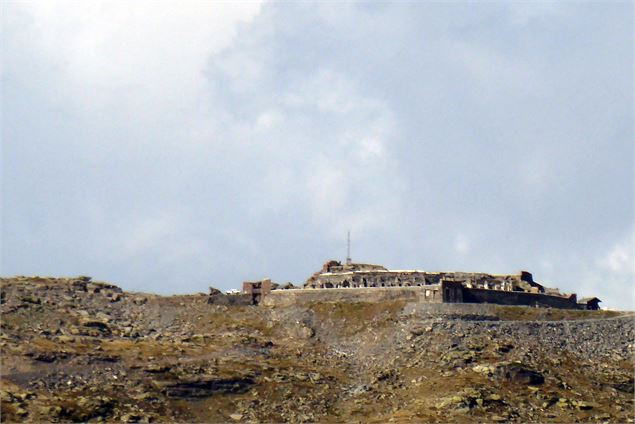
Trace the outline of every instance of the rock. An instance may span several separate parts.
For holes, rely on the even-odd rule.
[[[96,315],[96,317],[99,321],[100,320],[105,323],[109,323],[112,319],[113,318],[109,315],[102,312],[98,312]]]
[[[204,334],[195,334],[193,335],[192,335],[190,340],[194,343],[198,344],[202,344],[205,343],[206,337]]]
[[[477,365],[472,368],[473,370],[474,371],[481,374],[492,375],[496,369],[495,366],[490,365],[486,364],[481,364],[483,365]]]
[[[11,403],[15,401],[16,399],[13,395],[13,394],[5,390],[0,390],[0,401],[7,403]]]
[[[82,320],[82,325],[85,327],[96,330],[103,335],[110,335],[111,333],[110,327],[105,323],[101,321],[96,320],[86,319],[87,320]]]
[[[62,408],[59,406],[54,406],[44,405],[46,406],[41,406],[38,410],[40,415],[44,415],[43,416],[55,418],[59,417],[62,412]]]
[[[143,415],[142,415],[135,413],[128,413],[130,414],[126,414],[121,417],[121,421],[127,423],[136,423],[140,422],[143,418]]]
[[[147,366],[144,370],[145,372],[152,373],[163,373],[168,371],[172,368],[170,366],[166,365],[154,364],[152,364]]]
[[[229,296],[228,296],[218,290],[217,289],[218,293],[210,294],[208,297],[207,302],[208,304],[219,305],[229,305],[230,301]],[[210,288],[210,292],[211,290],[213,288]]]
[[[568,399],[566,398],[559,398],[557,402],[557,406],[561,408],[568,408],[570,405],[570,403]]]
[[[300,325],[296,327],[295,326],[294,336],[298,338],[304,339],[308,339],[313,337],[315,334],[315,332],[312,328],[305,325]]]
[[[579,401],[574,400],[570,402],[573,406],[580,410],[589,410],[594,408],[595,404],[589,402]]]
[[[562,311],[543,310],[548,322],[535,321],[536,309],[504,307],[513,320],[493,321],[493,305],[441,305],[445,307],[469,308],[471,313],[438,314],[435,305],[423,307],[389,301],[366,304],[322,303],[264,307],[238,307],[206,304],[207,298],[196,295],[158,296],[135,293],[119,295],[108,288],[88,281],[85,292],[75,279],[0,281],[7,302],[1,305],[0,342],[4,361],[2,402],[3,422],[98,422],[102,421],[217,422],[269,421],[274,422],[386,421],[489,422],[628,422],[632,417],[632,376],[625,360],[633,356],[633,318],[557,320]],[[92,401],[103,395],[121,401],[103,414]],[[544,375],[542,385],[528,382],[527,371]],[[24,296],[38,297],[40,304],[21,303]],[[18,407],[30,413],[25,418],[14,414]],[[26,396],[27,388],[38,395],[33,401]],[[133,304],[133,298],[148,299],[144,304]],[[487,316],[473,312],[479,308],[488,309]],[[94,320],[107,326],[84,326]],[[286,292],[277,295],[295,297],[297,293]],[[516,314],[532,321],[517,320]]]
[[[150,381],[151,386],[155,389],[163,391],[167,388],[175,384],[173,381],[172,381],[171,381],[151,380],[153,381]]]
[[[309,378],[307,374],[303,373],[299,373],[294,375],[294,377],[299,381],[305,381],[309,380]]]
[[[474,361],[475,356],[472,352],[468,351],[456,350],[451,350],[443,355],[441,359],[445,362],[453,366],[463,366],[470,363]]]
[[[544,383],[544,376],[540,373],[520,363],[511,363],[509,364],[500,364],[496,369],[494,373],[496,377],[527,385],[539,385]]]
[[[64,353],[60,352],[29,352],[25,355],[32,357],[34,360],[47,363],[51,363],[57,361],[57,360],[66,358],[68,355]]]
[[[63,408],[59,415],[74,421],[87,421],[98,417],[107,418],[111,413],[115,404],[114,401],[106,397],[88,397],[80,396],[76,398],[75,405],[69,405]]]
[[[33,295],[30,295],[26,296],[22,296],[20,300],[25,303],[36,304],[41,304],[41,299]]]
[[[168,385],[165,389],[166,395],[173,398],[198,398],[207,397],[219,393],[244,393],[248,391],[255,382],[252,378],[245,378],[209,379],[204,379],[179,382]]]
[[[511,351],[514,347],[513,345],[509,344],[502,344],[496,346],[496,350],[500,353],[507,353]]]

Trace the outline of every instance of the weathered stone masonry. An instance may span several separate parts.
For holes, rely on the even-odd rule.
[[[597,309],[598,298],[591,298],[578,302],[577,295],[560,293],[558,289],[548,288],[534,281],[531,273],[523,270],[517,274],[497,274],[454,272],[430,272],[418,270],[389,270],[379,265],[355,263],[343,264],[337,261],[327,261],[321,269],[308,278],[302,290],[268,290],[271,285],[269,280],[244,284],[244,292],[253,294],[253,303],[257,304],[264,300],[266,304],[288,304],[321,301],[376,301],[400,299],[422,303],[489,303],[507,305],[519,305],[573,309]],[[272,298],[268,302],[265,298]]]
[[[451,272],[429,272],[417,270],[388,270],[382,266],[378,265],[354,263],[343,265],[336,261],[329,261],[323,266],[321,271],[314,273],[305,283],[304,288],[341,288],[376,287],[405,287],[414,286],[437,285],[444,281],[461,282],[466,288],[477,288],[510,291],[522,291],[538,293],[545,292],[544,287],[534,281],[531,273],[523,271],[518,274],[504,275],[496,275],[481,273]]]

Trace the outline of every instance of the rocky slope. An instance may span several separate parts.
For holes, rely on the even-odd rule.
[[[632,314],[600,311],[565,311],[503,306],[488,314],[465,313],[458,305],[454,313],[432,313],[423,306],[397,302],[375,303],[319,303],[301,307],[279,308],[210,304],[207,294],[168,297],[123,292],[114,285],[92,282],[86,277],[60,279],[19,277],[1,280],[1,408],[3,422],[80,421],[169,422],[387,422],[633,422],[633,370],[635,327]]]

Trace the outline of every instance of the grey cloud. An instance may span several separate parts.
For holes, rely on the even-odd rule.
[[[204,290],[209,282],[228,289],[244,279],[268,276],[278,280],[302,281],[327,258],[344,256],[345,230],[353,229],[353,257],[397,268],[456,269],[509,272],[528,267],[540,279],[568,291],[605,296],[608,307],[633,307],[620,291],[633,289],[632,255],[621,261],[632,266],[609,266],[606,258],[633,239],[632,4],[479,5],[443,4],[301,4],[266,3],[252,21],[240,23],[230,45],[208,55],[196,98],[169,95],[170,101],[149,102],[146,92],[100,85],[100,102],[90,103],[69,77],[49,58],[16,36],[5,41],[3,153],[3,273],[89,273],[133,289],[178,292]],[[161,87],[150,86],[156,99],[161,99]],[[176,40],[187,43],[187,36],[175,34]]]

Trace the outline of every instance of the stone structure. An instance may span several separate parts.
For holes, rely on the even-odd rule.
[[[243,293],[249,295],[251,298],[251,304],[259,304],[265,296],[271,292],[272,288],[272,283],[270,279],[264,279],[259,281],[249,282],[250,281],[243,282]]]
[[[390,270],[380,265],[347,262],[343,263],[332,260],[325,263],[320,270],[309,277],[305,283],[303,289],[277,290],[269,279],[243,283],[243,292],[251,297],[253,304],[259,304],[267,297],[272,297],[265,304],[278,304],[283,305],[310,302],[339,301],[355,301],[376,302],[387,300],[403,299],[409,302],[426,303],[470,303],[532,306],[571,309],[599,309],[597,298],[588,298],[578,301],[575,293],[569,294],[561,293],[558,289],[545,287],[534,280],[532,274],[524,270],[516,274],[497,274],[458,272],[431,272],[419,270]]]
[[[581,309],[594,310],[600,310],[599,303],[602,301],[596,297],[591,297],[589,298],[583,298],[578,300],[578,304]]]
[[[402,300],[412,304],[445,305],[442,297],[443,293],[439,284],[434,286],[420,287],[419,286],[411,287],[357,288],[309,289],[281,290],[274,290],[264,298],[263,304],[273,306],[286,306],[310,304],[317,302],[335,302],[354,303],[358,302],[377,303],[388,301]]]
[[[355,263],[341,265],[339,261],[330,261],[325,263],[320,271],[313,274],[305,283],[304,288],[346,288],[369,287],[400,287],[437,285],[444,281],[460,282],[464,287],[508,291],[521,291],[535,293],[545,293],[545,288],[534,281],[531,273],[523,271],[518,274],[506,275],[495,275],[483,273],[449,272],[429,272],[418,270],[389,270],[379,265]]]
[[[551,307],[573,309],[577,308],[588,309],[597,308],[597,302],[578,304],[576,294],[561,294],[558,289],[548,288],[534,281],[532,274],[524,270],[516,274],[498,274],[455,272],[430,272],[419,270],[390,270],[380,265],[356,263],[343,263],[336,261],[328,261],[323,265],[322,269],[309,277],[304,285],[306,289],[414,288],[419,288],[417,297],[420,302],[465,303],[486,303]]]

